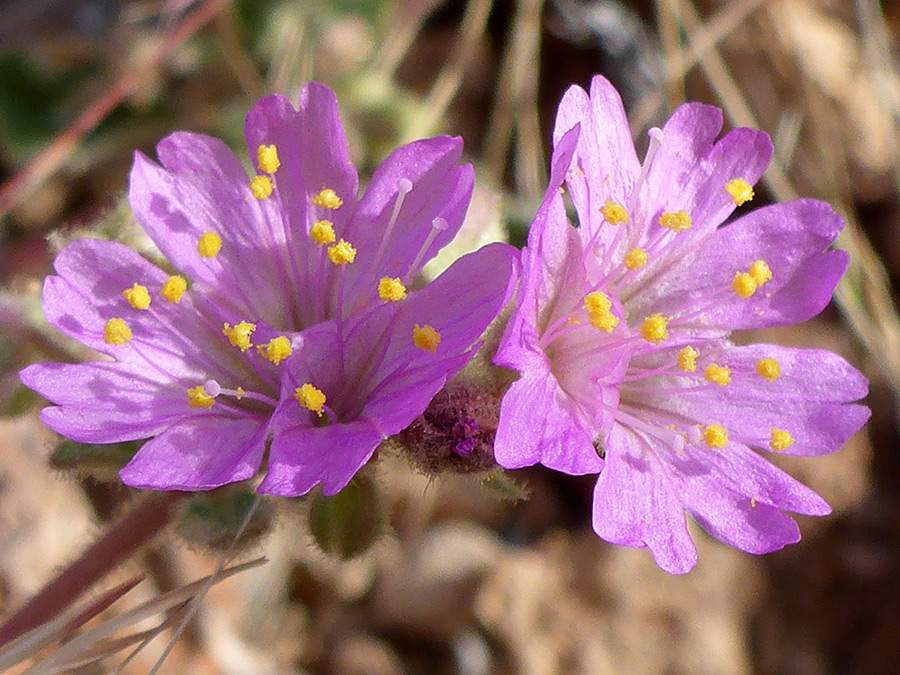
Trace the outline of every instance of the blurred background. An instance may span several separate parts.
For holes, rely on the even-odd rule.
[[[741,339],[828,348],[844,355],[871,379],[872,422],[839,453],[816,460],[784,457],[779,464],[821,493],[835,509],[828,519],[801,518],[802,543],[763,558],[736,552],[693,528],[701,561],[687,577],[671,577],[657,569],[649,552],[612,547],[596,538],[589,525],[592,481],[536,471],[427,478],[387,450],[346,501],[310,514],[310,499],[262,502],[239,559],[265,555],[269,561],[214,586],[166,662],[163,673],[327,673],[350,674],[753,673],[884,673],[900,671],[900,473],[896,397],[900,390],[900,328],[895,307],[900,260],[900,74],[897,65],[900,5],[872,0],[343,0],[337,2],[257,0],[6,0],[0,7],[0,471],[0,615],[17,608],[140,497],[118,485],[114,470],[135,448],[64,445],[38,422],[39,399],[18,384],[17,371],[34,360],[75,360],[85,353],[43,323],[39,303],[40,285],[60,244],[86,232],[142,244],[123,200],[134,149],[153,155],[154,143],[175,129],[214,134],[244,153],[243,118],[258,97],[274,91],[296,98],[302,83],[318,79],[336,90],[354,158],[364,179],[392,148],[421,136],[443,133],[462,135],[479,184],[468,218],[475,240],[509,237],[520,245],[545,185],[553,116],[563,90],[601,72],[620,88],[641,154],[648,126],[660,125],[682,100],[699,100],[723,107],[727,126],[759,127],[773,136],[777,155],[758,188],[754,206],[804,196],[829,201],[848,221],[838,245],[851,253],[851,265],[829,310],[803,326],[755,333]],[[247,507],[247,493],[232,487],[191,502],[164,533],[106,580],[145,579],[102,616],[109,618],[209,574]],[[147,673],[173,633],[168,628],[121,671]],[[75,672],[113,673],[125,651]]]

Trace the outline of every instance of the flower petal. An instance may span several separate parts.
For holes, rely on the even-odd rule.
[[[645,404],[703,424],[718,423],[726,428],[731,438],[756,448],[769,450],[772,429],[790,432],[794,443],[780,452],[787,454],[813,456],[837,451],[868,419],[871,413],[867,407],[847,403],[867,394],[867,383],[864,377],[837,355],[825,351],[796,349],[765,345],[754,345],[746,347],[734,347],[712,353],[716,363],[731,369],[731,382],[726,386],[701,386],[698,390],[687,386],[680,396],[654,394],[651,387],[643,400]],[[760,358],[774,358],[780,367],[780,376],[771,382],[755,371]],[[659,380],[659,387],[677,386],[677,382]]]
[[[496,462],[505,468],[514,469],[540,463],[549,468],[573,475],[601,472],[604,464],[594,448],[591,432],[586,428],[575,405],[560,389],[556,381],[549,372],[543,374],[528,372],[510,386],[503,398],[494,448]]]
[[[804,321],[821,312],[830,300],[834,289],[847,264],[847,254],[842,251],[827,251],[843,227],[843,221],[827,204],[814,200],[796,200],[759,209],[722,228],[700,243],[691,254],[675,259],[670,269],[642,287],[631,289],[635,297],[628,299],[629,311],[638,317],[658,312],[669,315],[702,308],[701,326],[720,326],[732,329],[745,329],[795,324]],[[730,289],[736,272],[745,272],[755,260],[764,260],[771,268],[772,278],[749,298],[741,298]],[[712,298],[722,298],[713,304]]]
[[[383,437],[369,422],[360,421],[346,424],[337,424],[322,428],[296,427],[273,437],[266,477],[258,488],[258,492],[284,496],[297,496],[305,494],[320,482],[325,496],[334,495],[347,485],[353,476],[369,459]]]
[[[230,418],[219,415],[196,416],[172,427],[160,435],[144,444],[133,459],[119,473],[125,484],[135,487],[160,490],[207,490],[253,477],[259,468],[265,447],[266,429],[264,424],[255,420]]]
[[[565,133],[580,123],[581,136],[567,181],[582,227],[592,236],[603,220],[599,215],[599,209],[607,199],[625,205],[640,172],[640,164],[637,158],[621,98],[613,86],[604,77],[596,76],[591,81],[590,96],[579,86],[571,86],[564,95],[558,110],[553,137],[555,147]]]
[[[230,305],[239,313],[254,315],[276,325],[279,317],[289,311],[283,290],[283,274],[273,273],[283,269],[279,239],[283,226],[276,224],[272,230],[271,219],[278,215],[270,206],[265,216],[259,201],[251,193],[250,180],[240,162],[221,140],[199,134],[175,133],[160,142],[156,149],[164,167],[157,165],[140,153],[136,153],[131,175],[129,201],[137,219],[165,256],[180,270],[213,289],[219,301]],[[221,248],[211,257],[203,257],[199,250],[200,237],[208,233],[215,233],[221,239]]]
[[[679,574],[689,571],[697,562],[697,553],[687,528],[684,510],[670,480],[650,446],[636,434],[620,424],[615,424],[611,432],[607,445],[606,465],[599,477],[594,493],[593,512],[593,527],[598,536],[612,543],[639,548],[649,548],[659,566],[668,573]]]
[[[191,412],[183,395],[176,397],[170,382],[144,366],[102,362],[79,364],[43,363],[28,366],[20,374],[23,383],[57,405],[43,409],[42,418],[45,424],[62,435],[80,442],[95,443],[110,443],[147,438],[160,432]]]
[[[438,137],[411,143],[396,150],[378,167],[350,222],[340,235],[357,248],[356,261],[346,271],[345,307],[354,307],[364,301],[377,301],[377,283],[382,276],[411,279],[439,250],[453,239],[461,226],[472,195],[474,184],[474,174],[471,165],[458,165],[462,150],[462,142],[460,138]],[[403,181],[408,181],[412,188],[404,196],[394,226],[390,225]],[[445,220],[445,229],[431,232],[436,218]],[[434,237],[424,253],[419,254],[429,236]]]

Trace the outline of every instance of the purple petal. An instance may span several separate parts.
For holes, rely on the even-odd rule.
[[[788,454],[813,456],[837,451],[869,419],[870,411],[864,406],[845,403],[865,395],[868,391],[865,378],[838,356],[825,351],[793,349],[768,345],[729,348],[713,355],[716,363],[731,368],[731,382],[726,386],[703,387],[696,391],[688,387],[678,396],[648,394],[645,403],[704,424],[715,422],[724,426],[731,438],[757,448],[770,450],[771,429],[789,431],[795,443],[781,452]],[[771,383],[756,372],[756,362],[763,357],[775,358],[781,369],[781,376]]]
[[[592,435],[581,419],[576,407],[560,389],[555,379],[550,374],[526,373],[521,379],[513,383],[503,398],[494,448],[496,461],[503,467],[513,469],[540,463],[549,468],[573,475],[601,472],[604,463],[594,449]]]
[[[680,457],[667,453],[672,472],[701,480],[705,485],[721,487],[781,510],[786,510],[807,515],[822,516],[830,513],[831,509],[818,494],[793,478],[744,445],[732,441],[723,449],[712,449],[703,445],[686,447]]]
[[[762,554],[779,550],[789,544],[797,543],[801,538],[799,529],[794,519],[774,508],[762,503],[753,503],[751,499],[728,490],[711,486],[685,488],[685,504],[694,519],[711,535],[721,541],[749,553]]]
[[[58,433],[79,442],[108,443],[145,438],[155,435],[189,412],[184,396],[174,397],[171,382],[153,378],[155,372],[144,367],[104,362],[83,364],[42,363],[29,366],[20,373],[22,382],[58,406],[45,408],[41,413],[44,423]]]
[[[554,145],[558,146],[563,135],[577,124],[581,124],[581,136],[568,180],[568,185],[582,225],[592,234],[601,221],[596,215],[606,199],[625,204],[640,171],[640,165],[636,156],[620,95],[604,77],[596,76],[591,81],[590,98],[579,86],[572,86],[565,94],[559,106],[554,132]]]
[[[381,434],[368,422],[354,422],[349,424],[337,424],[322,428],[296,427],[273,437],[266,477],[258,488],[258,492],[284,496],[298,496],[306,493],[321,482],[323,493],[327,496],[334,495],[347,485],[353,476],[368,460],[381,440]]]
[[[120,244],[103,240],[85,238],[74,241],[60,252],[54,264],[60,275],[47,277],[44,287],[43,306],[47,321],[94,350],[113,356],[119,361],[155,368],[164,373],[181,372],[187,374],[200,372],[189,365],[200,350],[197,345],[209,341],[209,331],[197,316],[188,297],[184,297],[178,306],[159,298],[159,291],[167,275],[132,250]],[[132,340],[122,345],[108,345],[104,339],[104,326],[111,318],[122,318],[132,332]],[[137,310],[128,303],[122,293],[135,283],[146,286],[151,296],[151,304],[148,310]]]
[[[219,415],[196,416],[185,420],[144,444],[137,454],[119,473],[125,484],[135,487],[160,490],[207,490],[254,477],[259,467],[265,447],[266,427],[260,421],[230,418]]]
[[[612,543],[639,548],[649,547],[658,565],[668,573],[679,574],[689,571],[697,562],[697,553],[687,529],[683,507],[653,450],[633,432],[618,424],[613,427],[608,441],[606,465],[598,480],[594,493],[593,512],[593,528],[600,537]]]
[[[487,328],[511,296],[515,281],[513,274],[516,250],[508,245],[495,243],[460,258],[440,276],[421,291],[401,302],[393,319],[392,340],[383,362],[382,371],[393,371],[399,364],[411,367],[438,359],[454,356],[468,350]],[[431,325],[442,337],[436,351],[433,355],[414,346],[412,337],[415,324],[422,326]]]
[[[661,210],[676,211],[693,202],[694,195],[688,189],[698,170],[702,171],[701,162],[711,154],[715,140],[722,128],[723,119],[721,110],[713,106],[697,103],[686,103],[679,107],[668,120],[663,129],[663,139],[648,171],[646,192],[648,199],[641,211],[650,216]]]
[[[137,152],[131,174],[129,200],[136,217],[163,253],[174,266],[194,279],[217,289],[220,301],[232,305],[236,311],[277,324],[278,318],[289,311],[284,292],[283,227],[278,221],[281,213],[270,204],[264,207],[252,194],[249,187],[250,179],[239,161],[222,141],[198,134],[174,133],[156,147],[164,169]],[[197,241],[207,232],[217,233],[222,241],[221,251],[212,258],[201,257]]]
[[[843,221],[827,204],[813,200],[796,200],[759,209],[722,228],[700,243],[694,253],[683,258],[634,297],[628,309],[639,317],[658,312],[669,315],[696,307],[708,308],[701,318],[702,326],[719,326],[734,330],[795,324],[806,320],[819,313],[830,301],[834,288],[847,265],[848,255],[842,251],[826,251],[843,227]],[[730,289],[736,272],[745,272],[755,260],[765,260],[774,277],[749,298],[741,298]],[[712,297],[722,297],[721,301],[710,307]]]
[[[471,198],[474,182],[474,175],[471,165],[457,166],[462,150],[462,142],[460,138],[439,137],[415,142],[395,150],[376,170],[356,212],[341,235],[357,248],[355,263],[347,269],[345,306],[354,307],[364,301],[377,301],[377,283],[382,276],[412,278],[439,250],[453,239],[461,226]],[[389,226],[403,181],[407,181],[413,187],[404,197],[394,226]],[[422,256],[418,255],[438,218],[443,219],[446,228],[438,231]]]
[[[358,179],[341,125],[336,98],[330,89],[315,82],[305,86],[301,95],[299,112],[284,96],[274,95],[261,99],[247,116],[246,133],[250,155],[256,162],[259,145],[275,145],[281,164],[273,178],[276,192],[265,204],[276,202],[280,209],[276,224],[283,221],[284,231],[281,236],[287,248],[284,257],[285,276],[290,282],[283,285],[304,290],[295,294],[294,300],[305,323],[315,321],[314,297],[316,279],[321,263],[322,250],[309,239],[309,227],[317,220],[324,218],[333,222],[336,232],[342,232],[357,203]],[[344,203],[340,208],[326,212],[311,205],[312,197],[326,187],[335,191]]]

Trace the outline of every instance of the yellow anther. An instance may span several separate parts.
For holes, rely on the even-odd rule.
[[[707,425],[703,432],[703,438],[708,447],[720,449],[725,448],[728,442],[728,434],[724,427],[717,424]]]
[[[151,299],[148,290],[146,287],[135,282],[132,288],[123,291],[123,297],[133,308],[141,310],[146,310],[150,307]]]
[[[668,320],[660,313],[655,313],[645,318],[641,330],[642,337],[647,341],[657,345],[668,338],[668,329],[667,331]]]
[[[779,364],[774,358],[761,358],[756,365],[756,370],[758,374],[770,382],[777,380],[781,375]]]
[[[793,437],[788,431],[778,429],[773,427],[771,430],[771,435],[770,446],[773,451],[778,452],[784,451],[794,445],[795,441]]]
[[[175,304],[179,304],[181,299],[187,288],[187,283],[183,276],[178,275],[174,275],[167,278],[167,280],[163,283],[160,294],[164,299]]]
[[[257,159],[260,170],[268,174],[274,174],[281,165],[275,145],[260,145],[257,150]]]
[[[759,501],[757,497],[752,497],[750,502],[751,508],[756,508],[758,504],[758,500]]]
[[[250,188],[254,197],[259,200],[265,200],[273,193],[273,184],[267,175],[258,175],[250,181]]]
[[[119,318],[112,318],[105,324],[104,331],[104,341],[110,345],[122,345],[128,342],[132,339],[132,333],[129,327],[123,319]]]
[[[731,379],[730,375],[731,371],[728,367],[720,366],[716,364],[712,364],[707,366],[704,372],[704,376],[707,381],[711,383],[715,383],[721,386],[724,386],[730,383]]]
[[[215,398],[206,392],[203,385],[199,385],[188,389],[187,392],[188,405],[192,408],[211,408],[215,402]]]
[[[332,222],[325,220],[319,220],[314,224],[310,230],[310,238],[321,247],[322,245],[334,243],[336,238]]]
[[[749,273],[757,283],[757,286],[761,286],[772,279],[773,277],[771,270],[766,262],[762,260],[758,260],[749,265]]]
[[[198,252],[201,257],[206,258],[213,258],[218,254],[222,246],[222,239],[216,232],[206,232],[199,237],[198,244]]]
[[[690,228],[692,224],[690,215],[684,209],[676,212],[664,212],[659,219],[659,224],[663,227],[671,230],[677,233],[681,232]]]
[[[589,313],[606,312],[610,311],[612,304],[608,295],[600,291],[596,291],[587,294],[584,303],[584,307]]]
[[[745,299],[750,297],[756,292],[758,285],[755,279],[751,274],[743,272],[737,272],[731,285],[736,294],[740,297]]]
[[[302,407],[314,412],[321,417],[324,411],[324,406],[326,402],[326,397],[324,393],[310,383],[306,383],[301,387],[295,389],[294,395]]]
[[[378,287],[378,294],[381,300],[385,302],[402,300],[406,298],[407,292],[406,288],[399,278],[382,277],[379,282]]]
[[[343,265],[351,263],[355,260],[356,250],[351,244],[343,239],[340,239],[338,243],[331,246],[327,249],[327,255],[330,261],[336,265]]]
[[[277,365],[292,354],[292,349],[290,341],[286,336],[279,336],[270,340],[267,344],[257,346],[257,350],[263,357]]]
[[[626,255],[624,260],[626,267],[630,270],[634,270],[646,267],[649,257],[646,251],[638,247],[634,247]]]
[[[679,351],[678,358],[678,365],[681,370],[687,372],[695,372],[697,367],[696,361],[700,353],[691,346],[686,346]]]
[[[233,327],[228,323],[224,323],[223,334],[227,336],[232,346],[239,347],[243,353],[251,347],[250,336],[256,329],[256,324],[243,321]]]
[[[603,312],[593,312],[589,313],[589,320],[591,325],[596,328],[604,331],[608,333],[612,332],[614,328],[618,325],[619,319],[609,311]]]
[[[324,208],[333,210],[341,207],[343,203],[342,199],[337,195],[335,191],[329,188],[324,188],[317,194],[313,196],[312,201],[314,205]]]
[[[238,386],[236,389],[236,400],[241,401],[245,392],[245,391],[242,387]]]
[[[421,327],[416,323],[413,332],[413,341],[416,347],[431,353],[435,353],[441,340],[441,336],[434,328],[429,325]]]
[[[620,204],[607,199],[604,205],[600,210],[606,222],[612,225],[619,225],[627,222],[628,218],[628,215],[623,205]]]
[[[740,206],[754,198],[755,194],[751,186],[744,180],[740,178],[736,178],[729,181],[725,184],[725,190],[732,198],[737,206]]]
[[[593,327],[609,333],[618,325],[619,320],[611,311],[612,304],[610,298],[604,292],[596,291],[586,295],[584,303],[584,307],[588,312],[590,322]]]

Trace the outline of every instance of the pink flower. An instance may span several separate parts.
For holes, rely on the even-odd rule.
[[[722,127],[722,112],[711,106],[688,103],[677,110],[662,130],[652,130],[644,164],[638,162],[619,95],[605,79],[595,76],[589,97],[580,87],[571,87],[558,108],[551,182],[523,253],[523,271],[517,306],[494,361],[522,373],[503,399],[495,450],[498,463],[511,469],[538,463],[569,474],[600,473],[594,494],[593,525],[599,536],[616,544],[650,548],[661,568],[673,573],[687,572],[696,562],[696,552],[686,527],[685,510],[714,537],[748,552],[767,553],[799,540],[797,524],[782,511],[822,516],[830,509],[820,497],[766,461],[761,453],[817,455],[837,450],[870,416],[866,407],[849,403],[867,395],[867,380],[836,354],[768,345],[736,346],[728,340],[731,331],[799,323],[822,311],[847,264],[847,253],[829,249],[843,226],[840,217],[821,201],[805,200],[759,208],[720,228],[734,210],[754,197],[752,188],[772,157],[771,143],[763,132],[741,128],[715,140]],[[561,187],[564,180],[579,217],[578,229],[568,223]]]
[[[271,467],[316,460],[318,436],[292,434],[293,447],[277,436],[292,425],[273,421],[276,411],[301,404],[282,382],[309,358],[297,352],[318,348],[322,332],[339,337],[329,365],[342,364],[341,378],[309,373],[312,379],[308,407],[325,395],[337,414],[325,437],[332,440],[342,422],[365,420],[367,434],[356,447],[348,437],[337,443],[329,460],[340,466],[334,476],[319,470],[314,477],[330,487],[345,482],[371,453],[378,438],[415,419],[441,385],[471,356],[470,347],[502,307],[513,270],[511,248],[502,245],[476,252],[459,263],[467,274],[447,273],[434,283],[444,297],[409,288],[422,266],[453,238],[462,223],[474,185],[471,165],[460,165],[462,140],[444,137],[421,140],[398,149],[381,164],[361,199],[333,91],[314,82],[303,89],[298,110],[281,95],[263,98],[249,114],[245,130],[255,171],[249,176],[235,154],[216,138],[190,133],[173,133],[156,147],[161,167],[138,152],[131,175],[129,201],[138,220],[178,273],[165,272],[120,243],[93,239],[78,240],[61,251],[44,286],[44,311],[49,322],[108,359],[80,364],[43,363],[22,370],[22,381],[55,404],[42,410],[43,422],[61,434],[81,442],[108,443],[150,438],[120,474],[128,485],[157,489],[204,490],[253,477],[260,467],[268,439],[272,439]],[[409,318],[438,333],[434,350],[418,350]],[[404,370],[382,352],[386,344],[417,368]],[[377,407],[387,391],[396,397],[392,412]],[[272,491],[297,495],[300,488],[281,481]],[[405,390],[396,383],[402,371]]]

